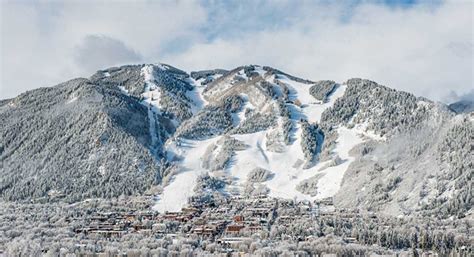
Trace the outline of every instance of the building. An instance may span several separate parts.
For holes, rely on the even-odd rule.
[[[226,233],[229,234],[239,234],[241,231],[245,226],[241,224],[230,224],[232,225],[228,225],[226,229]]]

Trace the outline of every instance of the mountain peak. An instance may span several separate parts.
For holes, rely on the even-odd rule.
[[[265,194],[270,197],[315,201],[334,196],[336,205],[350,207],[356,204],[369,208],[377,208],[388,213],[416,212],[431,208],[440,210],[449,206],[451,200],[440,201],[447,189],[453,194],[452,202],[464,198],[465,190],[442,178],[448,173],[459,184],[465,183],[465,174],[455,171],[470,164],[453,161],[465,159],[465,145],[462,136],[472,129],[472,123],[459,123],[445,106],[363,79],[351,79],[343,83],[327,80],[313,81],[296,77],[269,66],[247,65],[230,70],[218,69],[198,71],[189,73],[167,64],[157,63],[114,67],[98,71],[88,79],[75,79],[51,88],[38,89],[0,103],[0,117],[8,122],[0,130],[3,139],[0,151],[5,181],[0,194],[7,199],[34,199],[47,196],[50,190],[66,194],[69,201],[96,196],[108,198],[126,194],[141,194],[153,188],[159,190],[156,211],[179,210],[192,197],[209,199],[216,196]],[[413,196],[407,193],[435,188],[430,184],[423,187],[414,186],[431,176],[439,176],[446,188],[438,194]],[[210,190],[213,186],[202,183],[219,183],[219,190]],[[449,145],[446,140],[458,140],[460,145]],[[452,157],[446,156],[444,150],[453,148]],[[421,203],[439,203],[428,208]],[[54,175],[56,184],[47,183]],[[112,188],[99,186],[109,182]],[[423,171],[414,176],[415,168]],[[421,143],[414,145],[413,136]],[[423,163],[416,163],[417,158],[423,159]],[[42,177],[34,181],[28,177]],[[26,162],[21,156],[30,156]]]

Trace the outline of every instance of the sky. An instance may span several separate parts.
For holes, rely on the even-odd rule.
[[[11,98],[27,90],[56,84],[77,77],[89,77],[97,70],[125,64],[148,63],[166,63],[186,71],[220,68],[231,69],[241,65],[256,64],[271,66],[300,77],[313,80],[331,79],[341,83],[353,77],[366,78],[387,86],[446,103],[467,99],[474,100],[474,61],[473,1],[440,1],[392,0],[366,1],[350,0],[336,1],[274,0],[270,1],[250,0],[214,0],[138,1],[112,0],[108,1],[76,0],[65,1],[23,0],[0,0],[1,21],[0,66],[0,99]]]

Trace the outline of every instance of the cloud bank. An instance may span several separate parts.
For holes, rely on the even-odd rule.
[[[211,68],[232,68],[245,64],[259,64],[273,66],[298,76],[314,80],[330,79],[342,82],[353,77],[367,78],[385,85],[432,99],[447,102],[471,97],[474,79],[473,62],[473,4],[469,2],[451,1],[446,2],[405,4],[356,1],[345,1],[341,4],[333,4],[327,1],[209,1],[196,1],[125,2],[75,1],[65,3],[51,2],[2,2],[1,35],[1,71],[0,98],[12,97],[26,90],[42,86],[49,86],[74,77],[91,75],[97,69],[128,63],[145,63],[165,62],[188,71]]]
[[[88,35],[77,48],[75,52],[74,60],[78,67],[82,69],[86,72],[91,73],[101,68],[112,65],[116,65],[122,63],[135,63],[140,61],[142,57],[132,49],[128,48],[123,42],[106,36]]]

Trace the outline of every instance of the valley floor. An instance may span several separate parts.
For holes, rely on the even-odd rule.
[[[277,256],[283,254],[305,256],[336,254],[340,256],[356,256],[377,254],[407,256],[432,253],[445,254],[455,253],[464,256],[472,255],[472,219],[440,220],[423,217],[410,217],[398,218],[353,210],[335,208],[331,198],[315,201],[297,201],[266,197],[242,198],[221,198],[217,196],[211,201],[193,200],[181,211],[161,213],[152,210],[153,198],[139,197],[110,200],[93,199],[74,204],[57,203],[20,203],[2,202],[0,210],[0,256],[38,256],[46,254],[53,256],[95,255],[101,253],[110,256],[120,254],[127,256],[154,256],[237,255]]]

